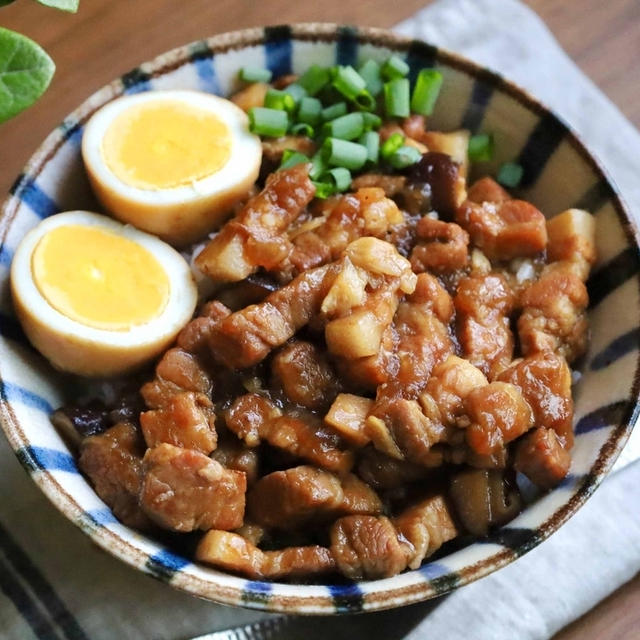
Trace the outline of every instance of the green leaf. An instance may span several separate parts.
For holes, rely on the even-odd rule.
[[[40,4],[61,10],[73,13],[77,12],[79,3],[79,0],[37,0]]]
[[[42,95],[48,86],[55,70],[55,65],[49,56],[37,43],[22,35],[7,29],[0,27],[0,123],[6,121],[31,105]]]
[[[0,7],[3,6],[10,4],[16,0],[0,0]]]

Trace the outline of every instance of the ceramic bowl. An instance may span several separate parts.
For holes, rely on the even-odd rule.
[[[16,181],[0,217],[0,275],[2,286],[0,336],[1,423],[20,461],[55,506],[104,549],[133,566],[197,596],[224,603],[275,611],[323,614],[389,608],[427,599],[468,583],[506,565],[547,538],[585,502],[609,470],[628,437],[638,411],[639,357],[638,348],[639,288],[638,235],[611,180],[574,134],[556,117],[534,99],[499,76],[464,59],[423,42],[409,40],[386,31],[317,24],[249,29],[217,36],[176,49],[136,68],[92,95],[44,140]],[[304,70],[309,65],[353,64],[370,57],[381,61],[393,51],[407,60],[413,74],[423,67],[436,67],[444,74],[444,87],[429,126],[446,131],[461,127],[495,134],[495,159],[481,169],[491,174],[503,161],[514,160],[525,168],[520,193],[550,216],[572,206],[585,208],[597,215],[598,262],[589,281],[591,342],[575,392],[575,443],[571,472],[558,488],[531,503],[517,518],[485,539],[425,562],[421,568],[388,579],[352,584],[297,585],[251,581],[193,563],[157,542],[118,523],[81,474],[73,456],[47,419],[52,409],[60,405],[68,391],[58,374],[29,346],[13,314],[8,291],[8,275],[13,250],[27,231],[45,217],[63,210],[96,208],[81,161],[80,142],[84,125],[96,110],[117,96],[155,89],[197,89],[228,96],[236,87],[238,69],[244,65],[266,66],[277,75]]]

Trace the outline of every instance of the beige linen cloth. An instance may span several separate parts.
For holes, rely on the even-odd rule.
[[[181,640],[208,633],[211,640],[250,638],[340,639],[544,640],[592,607],[640,570],[640,521],[638,505],[640,463],[631,464],[611,476],[581,510],[551,538],[513,564],[444,598],[394,611],[329,619],[287,618],[215,605],[193,598],[132,569],[95,547],[88,538],[57,512],[25,474],[4,439],[0,437],[0,639],[13,640],[40,638],[87,640],[136,639]],[[640,211],[640,135],[601,92],[571,62],[536,15],[516,0],[440,0],[396,27],[398,31],[459,52],[511,78],[543,100],[568,121],[610,170],[633,210]],[[640,456],[640,432],[622,455],[627,463]],[[244,629],[232,633],[221,630],[245,625]],[[266,625],[250,624],[268,618]]]

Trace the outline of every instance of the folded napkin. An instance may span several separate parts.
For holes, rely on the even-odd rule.
[[[375,638],[416,640],[421,638],[538,640],[548,638],[640,571],[640,521],[637,517],[637,488],[640,484],[640,463],[631,464],[610,477],[582,509],[550,539],[513,564],[446,597],[395,611],[328,619],[288,618],[210,604],[179,592],[132,569],[95,547],[90,540],[54,509],[21,468],[5,440],[0,438],[0,575],[0,636],[7,640],[53,639],[100,640],[143,638],[182,640],[207,633],[213,639],[268,638]],[[397,27],[398,31],[453,49],[516,80],[545,101],[574,127],[612,172],[632,209],[640,211],[640,135],[565,55],[537,16],[516,0],[440,0]],[[640,458],[640,432],[622,453],[625,462]],[[241,632],[211,633],[247,624]],[[252,627],[257,620],[268,621]]]

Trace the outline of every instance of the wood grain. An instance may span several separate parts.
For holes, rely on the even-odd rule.
[[[0,194],[5,194],[29,156],[48,132],[85,97],[115,77],[170,48],[214,34],[250,26],[300,21],[328,21],[388,27],[406,18],[426,4],[426,0],[407,0],[391,3],[386,0],[295,2],[288,0],[140,0],[82,0],[78,15],[62,14],[27,0],[21,0],[0,10],[1,25],[24,33],[43,45],[55,60],[58,70],[49,90],[37,105],[0,127]],[[636,125],[640,127],[640,2],[636,0],[526,0],[527,4],[540,14],[568,53]],[[558,635],[554,640],[630,640],[640,635],[640,576],[635,579]]]

